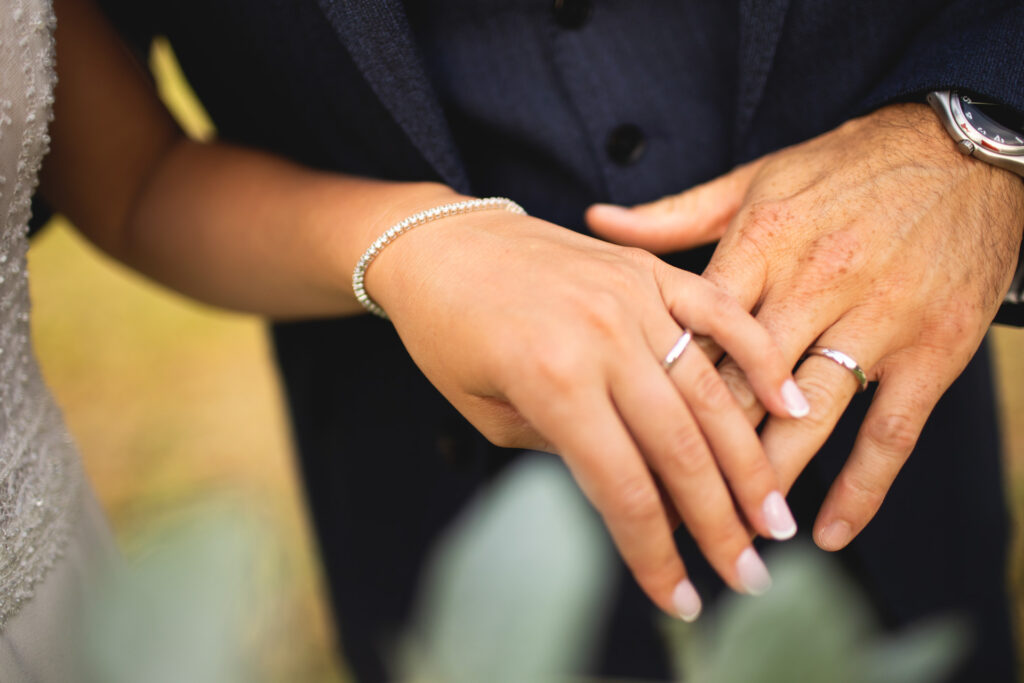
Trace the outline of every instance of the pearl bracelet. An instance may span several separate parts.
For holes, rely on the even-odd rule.
[[[388,319],[387,313],[367,294],[364,283],[366,270],[384,248],[402,234],[418,226],[441,218],[478,211],[493,209],[503,209],[517,215],[526,215],[526,211],[511,199],[500,197],[481,198],[451,203],[423,211],[406,218],[393,226],[379,237],[364,253],[359,260],[353,272],[352,281],[353,290],[356,298],[368,311],[384,319]]]

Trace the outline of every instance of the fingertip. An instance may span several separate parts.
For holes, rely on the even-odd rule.
[[[802,418],[807,416],[810,412],[809,402],[792,377],[783,382],[780,392],[787,412],[792,418]]]
[[[844,520],[836,520],[828,524],[820,526],[817,532],[814,536],[816,544],[822,549],[830,552],[834,552],[843,549],[852,539],[852,529],[850,524]]]
[[[776,540],[789,540],[796,534],[797,526],[795,519],[785,499],[779,491],[773,491],[766,496],[762,505],[762,513],[767,527],[772,538]]]
[[[604,226],[610,224],[620,224],[631,219],[631,213],[629,209],[621,206],[611,204],[597,203],[590,206],[585,213],[585,220],[591,228]]]
[[[672,599],[673,607],[677,616],[685,622],[691,623],[697,619],[702,610],[702,602],[695,588],[689,579],[683,579],[676,587],[673,592]]]
[[[736,572],[744,591],[751,595],[758,596],[762,595],[772,587],[772,579],[763,561],[752,545],[742,552],[736,562]]]
[[[804,418],[810,413],[810,407],[806,399],[795,385],[790,386],[792,380],[785,380],[780,384],[776,377],[770,378],[748,375],[746,377],[747,393],[758,402],[762,408],[773,416],[786,420]],[[749,411],[754,406],[741,403],[741,407]],[[734,396],[741,399],[734,390]],[[733,383],[729,389],[734,389]]]

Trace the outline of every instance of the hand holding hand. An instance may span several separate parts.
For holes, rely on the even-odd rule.
[[[837,349],[854,358],[879,386],[850,458],[829,492],[815,524],[815,540],[827,550],[843,548],[872,518],[914,445],[933,406],[975,353],[1011,281],[1024,224],[1024,185],[1010,173],[956,153],[953,143],[926,105],[893,105],[804,143],[777,152],[685,193],[632,209],[592,206],[587,219],[596,232],[618,242],[666,252],[722,239],[704,276],[739,299],[771,333],[792,367],[813,344]],[[761,434],[765,450],[787,488],[828,437],[858,385],[849,371],[827,358],[809,357],[797,372],[797,382],[812,403],[810,418],[798,421],[769,418]],[[740,368],[729,358],[719,368],[753,424],[764,416]]]
[[[688,581],[672,537],[676,510],[724,581],[739,591],[760,592],[769,581],[736,506],[756,532],[782,539],[796,530],[759,440],[712,364],[696,346],[689,347],[667,373],[661,362],[686,328],[715,338],[747,372],[755,392],[774,414],[784,417],[808,412],[783,358],[764,329],[730,297],[706,280],[673,268],[644,251],[608,244],[536,219],[494,210],[444,218],[406,233],[383,251],[367,272],[366,288],[391,318],[414,360],[440,391],[492,442],[504,446],[558,452],[603,517],[617,546],[644,590],[667,612],[695,618],[701,603]]]

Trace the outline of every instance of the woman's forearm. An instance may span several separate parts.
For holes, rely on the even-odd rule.
[[[313,171],[261,152],[218,144],[206,144],[182,140],[170,150],[140,196],[137,205],[114,242],[103,246],[115,257],[168,286],[209,303],[281,318],[345,314],[364,311],[351,294],[351,275],[355,263],[366,247],[394,222],[425,207],[447,202],[455,194],[443,185],[428,183],[392,183]]]
[[[52,131],[52,151],[44,166],[42,190],[45,196],[100,248],[151,277],[182,292],[214,304],[279,317],[343,314],[361,310],[350,290],[350,274],[360,254],[386,227],[408,214],[452,199],[453,191],[434,183],[391,183],[315,171],[263,152],[217,143],[203,144],[185,139],[158,100],[150,81],[123,47],[91,0],[56,0],[59,83]]]

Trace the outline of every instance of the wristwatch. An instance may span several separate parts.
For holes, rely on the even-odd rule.
[[[1024,115],[1009,107],[955,91],[935,91],[927,94],[927,100],[938,115],[941,122],[956,143],[958,151],[1017,174],[1024,178]],[[1020,304],[1024,302],[1024,249],[1023,247],[1017,270],[1005,299],[1007,303]]]
[[[945,128],[957,143],[958,151],[1015,173],[1024,177],[1024,116],[1010,108],[996,103],[980,101],[968,95],[954,91],[937,91],[929,94],[926,99],[937,113]]]

